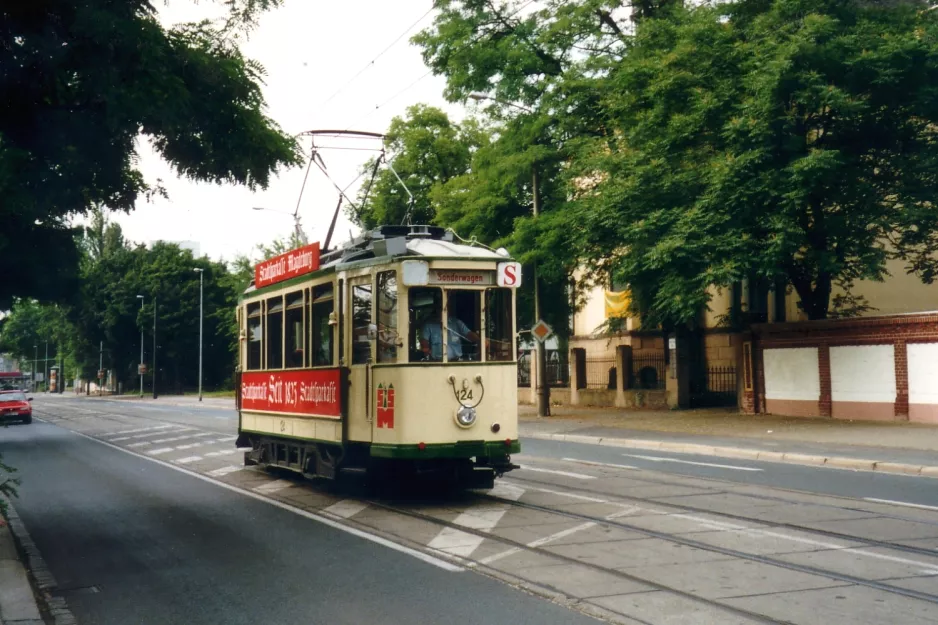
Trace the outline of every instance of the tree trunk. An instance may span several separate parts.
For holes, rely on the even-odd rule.
[[[820,272],[813,284],[808,280],[801,278],[789,277],[791,282],[801,301],[801,305],[809,320],[817,320],[826,319],[828,315],[832,288],[832,280],[830,274],[825,272]]]

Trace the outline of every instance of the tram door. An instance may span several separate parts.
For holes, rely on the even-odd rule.
[[[371,400],[373,383],[372,366],[374,360],[375,342],[377,333],[374,318],[374,292],[371,275],[347,280],[348,285],[349,329],[351,340],[349,354],[350,382],[349,397],[348,436],[351,441],[372,441],[373,404]]]

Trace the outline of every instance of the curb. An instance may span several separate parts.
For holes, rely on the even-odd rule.
[[[789,452],[781,452],[747,448],[716,446],[677,442],[567,434],[547,433],[522,433],[521,438],[582,443],[611,447],[623,447],[720,457],[815,466],[826,466],[842,469],[872,471],[938,478],[938,466],[910,464],[849,457],[826,456]]]
[[[25,562],[17,562],[22,572],[21,584],[24,581],[32,599],[32,608],[36,615],[34,619],[25,615],[17,620],[5,616],[2,603],[0,602],[0,625],[44,625],[45,621],[40,616],[37,602],[28,578],[30,573],[36,583],[37,589],[44,597],[48,615],[52,617],[54,625],[76,625],[77,621],[62,597],[54,597],[50,594],[57,588],[57,583],[17,513],[10,500],[6,498],[9,531],[11,536],[15,536],[25,554]],[[0,571],[0,589],[4,589],[6,580]],[[0,543],[2,543],[4,528],[0,526]]]

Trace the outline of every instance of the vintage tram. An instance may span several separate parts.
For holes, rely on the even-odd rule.
[[[451,231],[429,226],[386,226],[367,233],[340,248],[321,252],[317,243],[303,247],[256,265],[254,280],[239,301],[240,359],[237,405],[239,413],[239,446],[250,447],[244,462],[290,469],[307,475],[334,479],[346,472],[366,472],[371,477],[400,479],[427,474],[472,487],[491,487],[495,477],[513,468],[510,456],[520,450],[518,436],[515,327],[516,290],[521,281],[521,266],[504,252],[458,242]]]

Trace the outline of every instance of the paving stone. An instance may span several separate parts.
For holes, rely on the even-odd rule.
[[[641,540],[647,538],[644,535],[626,530],[610,527],[603,525],[597,525],[590,528],[548,543],[553,546],[595,543],[608,543],[629,540]]]
[[[823,569],[865,579],[874,580],[896,577],[918,576],[925,571],[933,571],[938,574],[938,564],[933,559],[929,562],[928,558],[894,551],[888,554],[881,550],[863,548],[857,551],[851,550],[826,550],[775,556],[779,560]],[[907,560],[910,562],[898,562],[881,558],[877,556]]]
[[[769,508],[781,506],[780,502],[755,498],[730,492],[723,492],[719,493],[698,493],[676,496],[661,496],[652,498],[663,504],[668,504],[690,506],[716,511],[724,511],[728,509],[739,510],[752,510],[756,508]]]
[[[702,496],[712,496],[712,493],[706,493],[697,488],[674,485],[651,485],[633,486],[625,488],[611,487],[606,483],[603,484],[604,489],[612,493],[620,493],[625,496],[652,499],[660,499],[669,497]]]
[[[730,520],[711,515],[696,513],[681,513],[677,514],[663,514],[640,516],[629,516],[617,520],[629,525],[659,532],[665,532],[671,534],[683,534],[710,531],[728,526],[753,527],[757,524],[742,521]]]
[[[838,584],[836,580],[822,576],[799,572],[748,560],[730,559],[731,560],[683,562],[673,564],[632,567],[622,569],[655,582],[708,598],[731,597],[827,587]]]
[[[380,531],[398,536],[409,541],[424,545],[428,544],[440,533],[442,528],[437,524],[424,520],[393,513],[386,510],[368,508],[351,517],[351,521],[374,528]]]
[[[657,625],[749,625],[759,622],[715,606],[663,591],[636,593],[589,599],[591,602],[620,614],[639,619],[646,623],[653,623]]]
[[[693,534],[692,539],[718,547],[733,549],[756,555],[766,555],[815,551],[821,547],[818,543],[848,547],[861,547],[863,543],[829,538],[815,534],[784,529],[753,529],[751,530],[702,532]]]
[[[582,566],[563,564],[560,565],[523,568],[516,571],[515,575],[529,581],[555,589],[570,597],[579,598],[597,597],[654,590],[650,586],[608,573],[601,572],[591,568]]]
[[[524,551],[509,557],[503,558],[492,563],[488,566],[497,570],[514,575],[519,571],[536,567],[549,567],[558,565],[563,562],[546,555],[528,551]]]
[[[571,529],[577,526],[582,525],[582,521],[569,520],[558,523],[553,523],[528,526],[512,525],[504,526],[500,523],[495,526],[491,531],[491,535],[526,544],[548,537],[559,532]]]
[[[935,525],[880,517],[878,518],[813,522],[805,525],[817,528],[845,533],[860,537],[878,540],[893,540],[931,538],[938,536],[938,529]]]
[[[885,580],[888,584],[902,588],[923,592],[931,594],[935,594],[938,589],[938,576],[916,576],[913,577]]]
[[[875,519],[880,518],[876,514],[863,511],[857,511],[826,506],[819,506],[807,504],[797,504],[774,507],[770,509],[763,508],[754,510],[746,514],[750,517],[757,518],[768,522],[796,524],[801,525],[809,525],[815,522],[834,522],[838,524],[859,519]]]
[[[663,563],[684,563],[705,562],[728,559],[730,557],[709,551],[681,545],[657,538],[648,538],[639,540],[630,540],[607,543],[594,543],[571,545],[545,545],[545,550],[608,568],[632,568],[659,565]]]
[[[774,618],[788,622],[809,625],[933,625],[938,619],[938,606],[928,603],[869,588],[856,586],[843,587],[771,594],[742,598],[724,599],[723,602],[746,609],[760,612]]]

